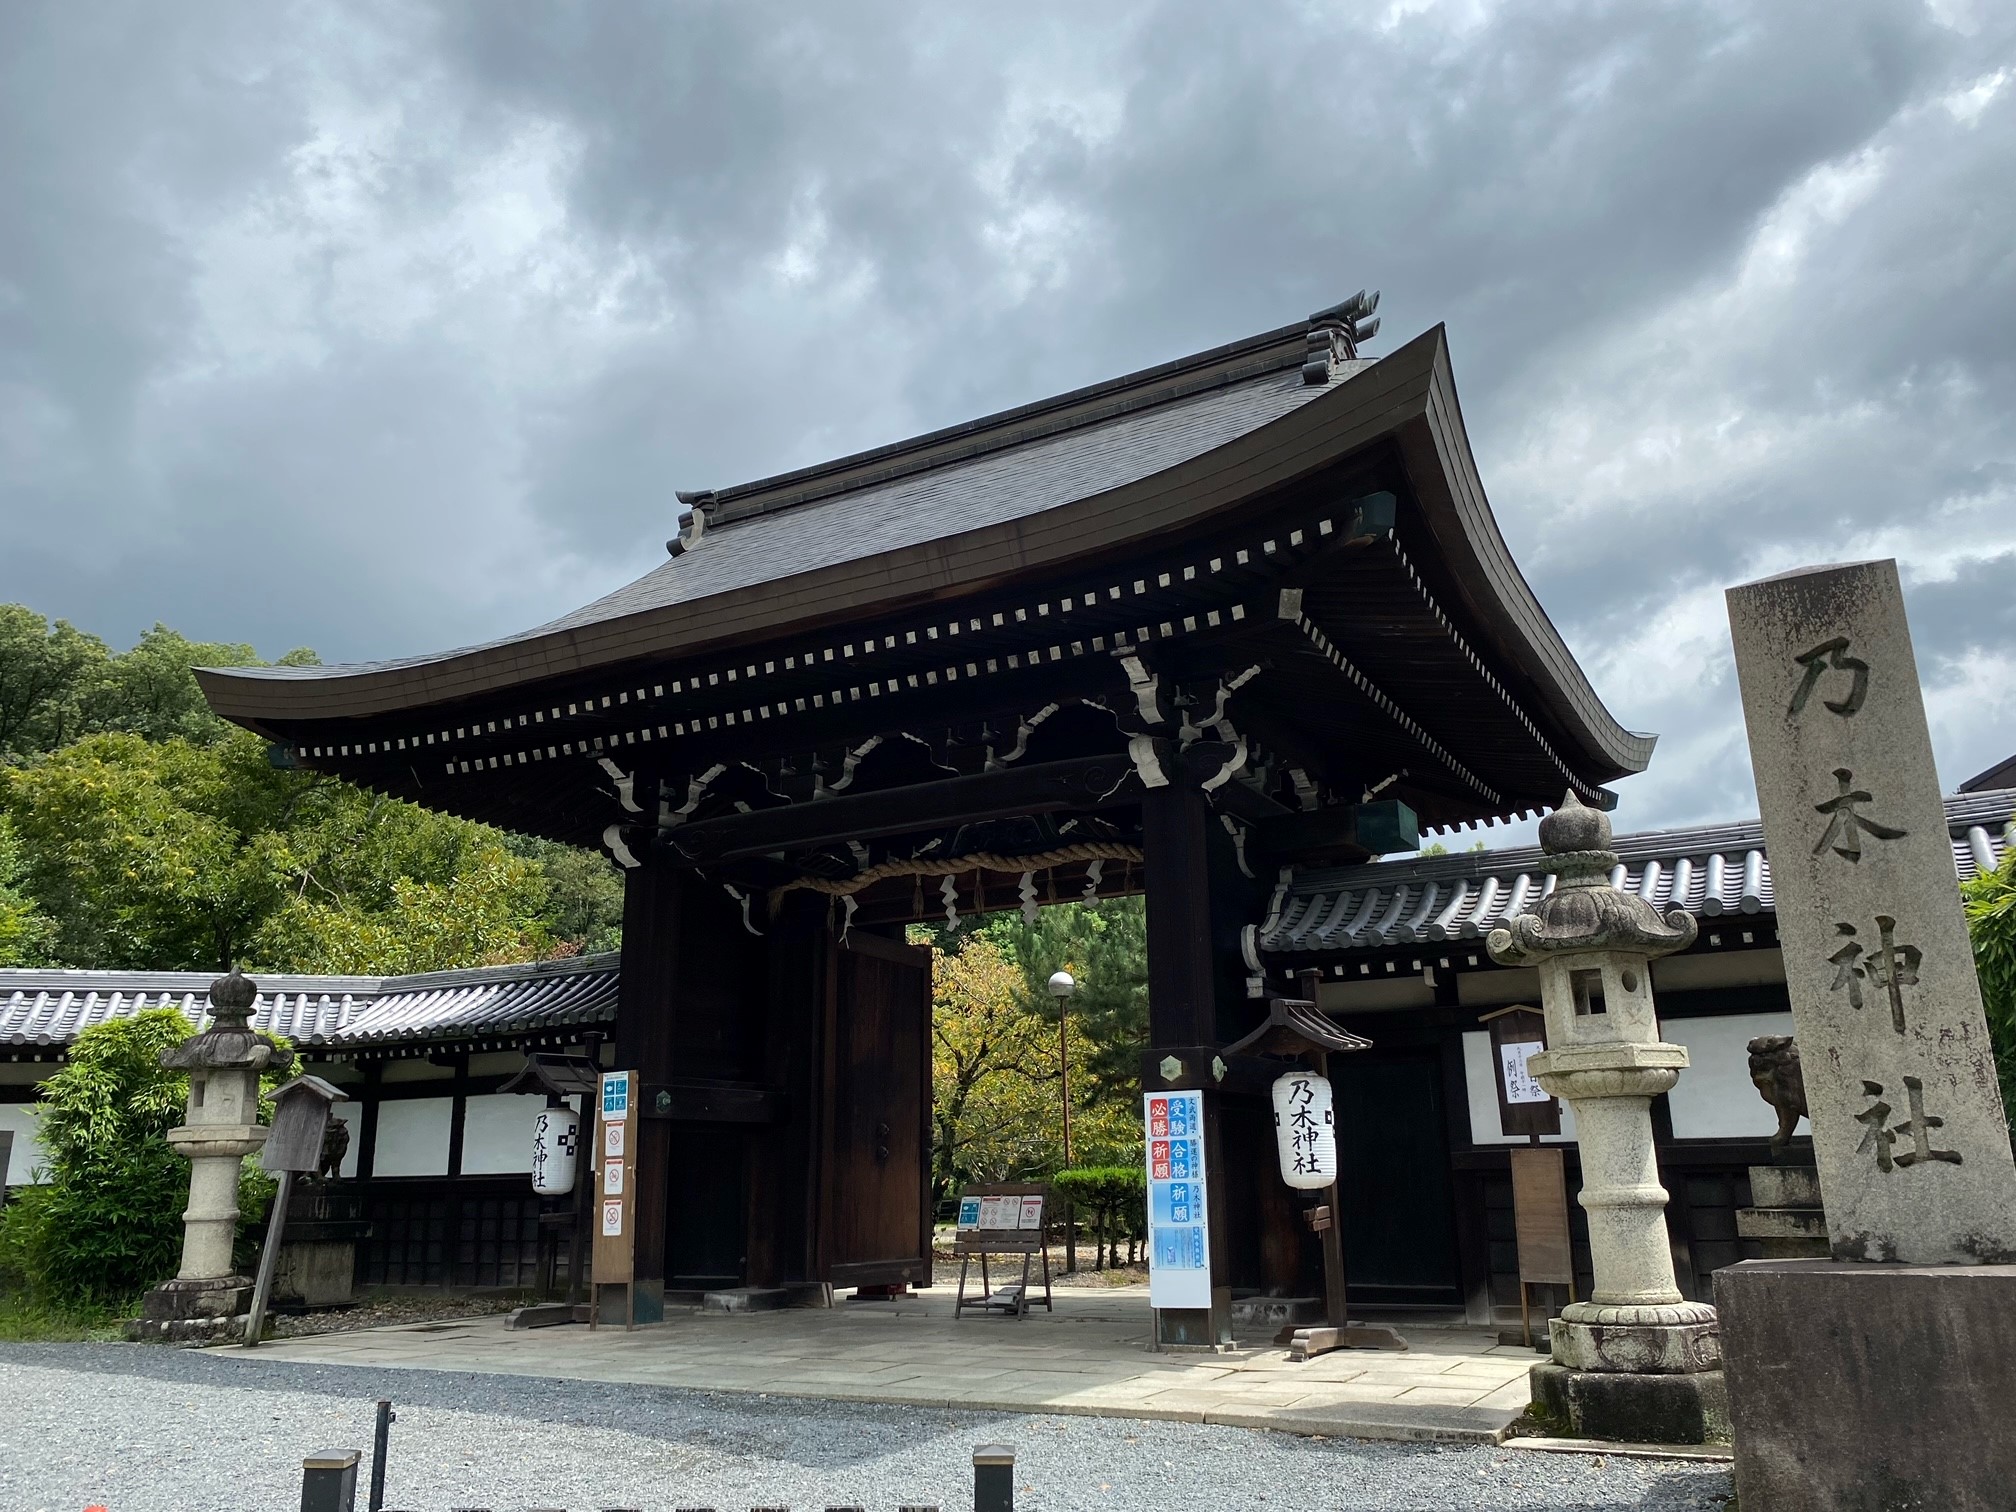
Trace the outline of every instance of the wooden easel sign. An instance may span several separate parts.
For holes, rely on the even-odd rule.
[[[637,1119],[635,1071],[612,1071],[601,1075],[595,1142],[593,1146],[594,1242],[589,1303],[591,1331],[599,1325],[601,1290],[608,1285],[622,1285],[625,1292],[625,1329],[635,1327],[634,1267],[634,1183],[629,1179],[634,1150]]]

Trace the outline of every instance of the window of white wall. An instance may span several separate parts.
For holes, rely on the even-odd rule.
[[[380,1103],[373,1170],[376,1176],[425,1176],[446,1174],[453,1099],[449,1097],[388,1100]]]
[[[1675,1138],[1713,1138],[1766,1137],[1776,1132],[1776,1111],[1764,1101],[1749,1078],[1747,1042],[1757,1035],[1791,1035],[1794,1023],[1789,1012],[1780,1012],[1662,1020],[1663,1038],[1689,1049],[1690,1065],[1668,1096]],[[1803,1119],[1799,1131],[1807,1130]]]
[[[35,1104],[27,1103],[0,1104],[0,1128],[13,1132],[12,1152],[5,1172],[0,1177],[8,1185],[27,1185],[33,1178],[33,1173],[45,1158],[38,1138],[38,1117]]]
[[[469,1097],[466,1104],[462,1167],[464,1175],[530,1173],[533,1126],[538,1111],[546,1104],[540,1095],[496,1094]]]
[[[1497,1084],[1488,1031],[1466,1031],[1463,1035],[1463,1050],[1472,1141],[1478,1145],[1526,1144],[1527,1136],[1502,1134],[1497,1097]],[[1574,1121],[1571,1109],[1564,1103],[1561,1107],[1561,1135],[1543,1137],[1543,1143],[1565,1143],[1574,1139]]]

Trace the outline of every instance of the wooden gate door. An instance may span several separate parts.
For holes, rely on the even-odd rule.
[[[930,1281],[929,1169],[931,973],[929,950],[855,932],[836,951],[826,1039],[829,1176],[823,1189],[826,1277],[836,1287]]]
[[[1340,1119],[1339,1168],[1348,1297],[1353,1308],[1422,1307],[1460,1310],[1462,1303],[1440,1061],[1433,1053],[1387,1053],[1376,1050],[1331,1057],[1330,1067]],[[1340,1130],[1350,1129],[1348,1148]]]

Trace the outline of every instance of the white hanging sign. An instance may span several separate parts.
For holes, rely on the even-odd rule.
[[[1543,1043],[1536,1041],[1502,1042],[1499,1047],[1501,1070],[1507,1102],[1514,1104],[1545,1103],[1551,1095],[1540,1085],[1530,1069],[1530,1059],[1547,1048]]]
[[[531,1169],[533,1190],[539,1196],[557,1196],[572,1192],[576,1180],[580,1140],[580,1119],[572,1109],[563,1106],[542,1109],[535,1115]]]
[[[1299,1070],[1279,1077],[1271,1087],[1282,1180],[1291,1188],[1314,1191],[1332,1185],[1337,1177],[1334,1105],[1332,1087],[1326,1077]]]

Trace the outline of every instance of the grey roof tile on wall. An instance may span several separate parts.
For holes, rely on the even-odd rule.
[[[1532,846],[1295,872],[1260,933],[1260,950],[1276,954],[1341,952],[1417,943],[1480,938],[1551,892],[1556,878],[1539,870],[1541,850]],[[1769,914],[1776,908],[1760,822],[1620,835],[1612,844],[1619,860],[1611,884],[1640,894],[1662,910],[1678,906],[1704,917]],[[2016,809],[2016,789],[1961,794],[1945,800],[1957,875],[1964,880],[1994,868],[2010,847],[2007,829]]]
[[[535,964],[489,967],[393,978],[259,975],[253,1025],[278,1033],[303,1049],[341,1050],[475,1039],[610,1022],[615,1014],[620,957],[612,953]],[[174,1007],[193,1023],[202,1023],[213,973],[156,973],[0,969],[0,1052],[63,1048],[84,1029],[148,1009]]]

